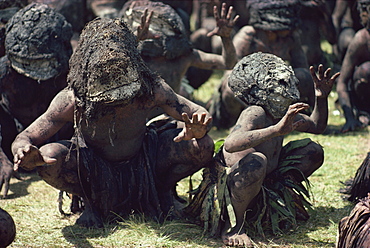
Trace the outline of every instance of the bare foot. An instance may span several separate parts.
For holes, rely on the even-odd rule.
[[[253,247],[252,243],[250,239],[245,232],[240,233],[234,232],[236,231],[231,231],[231,232],[223,234],[222,237],[223,242],[225,245],[232,246]]]

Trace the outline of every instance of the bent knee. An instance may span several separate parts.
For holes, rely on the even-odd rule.
[[[42,155],[45,156],[53,158],[58,158],[62,156],[64,156],[70,151],[69,147],[70,143],[69,143],[61,141],[60,142],[56,142],[50,143],[44,145],[39,149]]]
[[[229,183],[237,188],[242,188],[249,187],[253,185],[258,185],[262,184],[266,174],[267,166],[267,159],[263,154],[258,152],[254,152],[249,154],[234,165],[230,174],[229,175]]]
[[[310,157],[310,159],[313,163],[317,163],[322,164],[324,161],[324,152],[323,147],[319,144],[312,141],[313,142],[310,142],[306,148],[307,149],[307,153]]]

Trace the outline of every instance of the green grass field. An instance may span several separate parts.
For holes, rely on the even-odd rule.
[[[212,239],[202,235],[202,228],[194,224],[181,221],[167,221],[162,224],[146,220],[141,216],[132,216],[128,219],[123,219],[114,225],[107,225],[101,229],[87,229],[75,225],[76,215],[64,217],[58,212],[58,191],[45,183],[35,174],[24,174],[25,180],[12,179],[8,199],[0,200],[0,206],[11,214],[16,224],[17,230],[17,237],[10,247],[129,247],[223,247],[219,239]],[[324,146],[325,154],[325,161],[322,167],[309,178],[312,184],[312,197],[313,211],[310,212],[311,218],[305,222],[299,222],[296,230],[281,236],[268,236],[264,238],[256,236],[251,237],[258,247],[310,247],[314,248],[325,247],[335,247],[338,224],[339,220],[348,214],[352,208],[352,204],[343,200],[341,194],[337,192],[342,186],[341,182],[353,177],[356,171],[370,150],[369,127],[364,130],[342,134],[313,135],[298,133],[292,133],[286,137],[286,141],[308,137]],[[339,130],[345,121],[334,106],[336,95],[333,91],[329,99],[330,105],[329,130]],[[195,98],[204,100],[208,98],[219,81],[220,74],[216,72],[211,80],[203,87],[195,92]],[[185,179],[179,183],[178,190],[183,197],[187,197],[189,180]],[[212,130],[210,134],[215,140],[227,136],[227,131]],[[198,173],[193,176],[195,184],[199,183],[202,174]],[[69,201],[66,197],[64,206],[67,213],[68,211]]]

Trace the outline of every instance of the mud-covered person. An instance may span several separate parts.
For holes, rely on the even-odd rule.
[[[236,246],[251,246],[251,241],[246,232],[244,224],[249,221],[246,217],[247,213],[252,206],[252,201],[260,191],[265,179],[270,178],[272,174],[286,158],[291,157],[300,161],[288,166],[294,166],[302,172],[305,177],[309,176],[322,165],[324,156],[322,147],[309,139],[293,141],[290,152],[283,155],[283,145],[284,135],[297,131],[318,134],[323,132],[326,128],[328,115],[328,103],[327,99],[338,73],[330,77],[330,69],[324,70],[322,65],[319,66],[317,75],[311,66],[310,70],[316,91],[316,100],[314,109],[310,116],[299,113],[308,108],[308,104],[299,102],[299,92],[297,87],[298,81],[291,67],[286,64],[281,58],[271,54],[258,52],[244,57],[234,68],[228,79],[229,85],[237,97],[247,105],[240,115],[235,126],[226,138],[220,151],[215,157],[216,161],[216,171],[223,170],[219,168],[230,168],[225,175],[227,189],[223,190],[219,183],[216,193],[228,190],[236,221],[234,227],[227,210],[221,210],[221,217],[210,223],[221,223],[220,234],[225,245]],[[226,201],[227,193],[220,199],[218,195],[215,199]],[[256,210],[260,212],[266,207],[261,207]],[[278,176],[277,180],[283,180]]]
[[[299,81],[299,86],[301,101],[310,104],[310,106],[314,106],[314,89],[308,68],[307,58],[302,47],[299,32],[299,26],[300,20],[298,14],[302,6],[300,1],[296,0],[289,1],[283,0],[249,0],[247,3],[250,17],[249,24],[241,28],[233,37],[233,41],[238,59],[242,59],[243,57],[256,52],[264,52],[274,54],[279,57],[288,62],[293,68]],[[244,109],[245,105],[235,98],[233,93],[228,86],[227,77],[231,71],[226,71],[219,87],[209,103],[209,110],[213,117],[214,125],[219,128],[229,128],[233,126],[240,113]]]
[[[358,10],[360,14],[361,21],[364,27],[358,31],[356,33],[349,45],[341,67],[341,74],[338,80],[336,88],[339,102],[344,114],[346,121],[341,130],[343,132],[353,131],[359,128],[367,127],[370,121],[370,86],[369,82],[370,78],[370,26],[370,0],[358,0],[357,2]]]
[[[336,37],[336,33],[335,28],[332,21],[330,9],[328,1],[322,0],[314,1],[306,0],[302,2],[302,8],[300,12],[300,34],[302,47],[304,51],[307,58],[308,64],[316,67],[320,64],[327,66],[329,62],[325,57],[324,52],[321,47],[321,41],[324,40],[328,41],[332,46],[337,42]]]
[[[33,3],[21,9],[13,15],[7,24],[6,29],[5,47],[6,55],[0,58],[0,91],[1,95],[0,110],[1,141],[0,156],[0,191],[4,185],[4,197],[8,195],[10,177],[14,174],[13,169],[11,145],[17,134],[30,124],[45,111],[53,98],[60,90],[67,86],[68,61],[72,53],[72,48],[70,42],[72,35],[72,27],[61,14],[44,4]],[[62,136],[71,136],[73,132],[72,125],[69,133],[66,128],[64,134],[58,133]]]
[[[234,26],[239,17],[233,15],[233,7],[226,8],[226,4],[222,4],[220,14],[218,8],[214,7],[214,14],[217,24],[216,28],[207,34],[210,36],[217,35],[221,37],[222,41],[223,49],[222,55],[204,52],[200,50],[193,48],[189,39],[187,31],[180,17],[172,7],[163,3],[144,0],[138,1],[128,1],[122,9],[121,14],[130,27],[134,30],[140,25],[142,16],[146,9],[152,13],[149,30],[156,38],[142,40],[139,45],[140,54],[151,70],[157,72],[172,87],[174,91],[186,97],[191,98],[191,93],[182,84],[187,71],[191,66],[203,69],[213,70],[215,69],[224,70],[233,68],[237,61],[235,50],[232,40],[231,34]]]
[[[87,24],[83,31],[78,45],[70,60],[70,71],[68,75],[68,87],[61,91],[53,100],[46,112],[16,137],[12,147],[15,166],[27,169],[37,168],[39,175],[49,184],[56,188],[82,197],[85,205],[85,210],[76,222],[81,225],[101,227],[106,219],[115,214],[126,216],[133,212],[140,213],[159,219],[165,218],[173,206],[171,190],[179,180],[194,173],[207,164],[212,158],[214,146],[213,141],[207,134],[211,126],[212,119],[206,110],[174,92],[172,88],[146,66],[137,49],[137,38],[121,19],[103,19],[97,18]],[[185,124],[182,128],[173,128],[158,132],[146,125],[147,117],[154,108],[161,108],[169,115]],[[37,147],[65,125],[74,121],[75,135],[72,140],[66,140]]]

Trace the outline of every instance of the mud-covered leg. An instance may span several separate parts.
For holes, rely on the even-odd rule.
[[[37,169],[38,173],[43,180],[52,186],[60,190],[77,195],[83,196],[83,192],[80,185],[78,173],[77,169],[76,156],[76,150],[70,150],[71,142],[69,141],[59,141],[61,142],[50,143],[43,146],[40,149],[41,154],[57,159],[57,163],[50,165],[38,166]]]
[[[168,212],[173,205],[172,189],[176,186],[177,182],[184,178],[193,174],[208,164],[212,159],[214,147],[213,140],[207,135],[200,139],[193,139],[188,141],[174,142],[173,139],[180,131],[180,129],[174,129],[163,132],[159,137],[159,145],[157,159],[157,165],[156,172],[158,185],[157,185],[163,211]]]
[[[51,143],[44,145],[39,149],[42,154],[52,158],[57,158],[57,163],[50,165],[37,167],[37,171],[42,179],[52,186],[60,190],[65,191],[74,195],[82,197],[84,204],[84,211],[76,222],[76,224],[87,227],[103,227],[103,223],[98,210],[97,210],[89,199],[90,194],[89,190],[90,186],[83,189],[81,185],[88,185],[86,181],[86,173],[83,169],[83,165],[78,168],[77,163],[77,151],[74,149],[69,149],[72,143],[69,141],[61,141],[59,142]]]
[[[231,193],[231,201],[234,209],[236,220],[236,225],[232,228],[227,220],[222,235],[222,239],[225,245],[236,246],[244,246],[248,247],[252,245],[250,240],[243,226],[245,218],[246,211],[250,203],[259,192],[266,174],[266,168],[267,164],[266,157],[261,153],[254,152],[248,155],[235,164],[233,166],[227,180],[227,184]]]
[[[290,154],[291,155],[303,155],[301,159],[300,158],[301,163],[295,166],[297,167],[302,171],[305,176],[305,177],[309,177],[313,172],[320,168],[324,161],[324,151],[321,145],[318,144],[312,141],[307,146],[300,149],[297,149]]]

